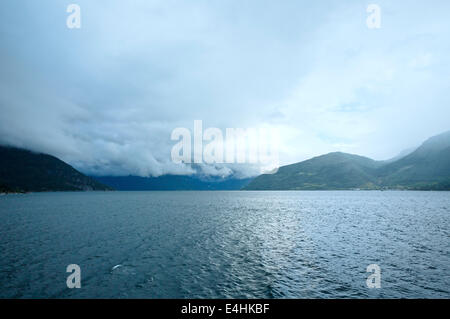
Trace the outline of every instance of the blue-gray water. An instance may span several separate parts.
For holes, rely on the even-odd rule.
[[[314,192],[124,192],[48,193],[0,196],[0,297],[19,298],[289,298],[363,298],[396,297],[409,298],[450,297],[450,192],[438,192],[318,191]],[[66,266],[77,263],[81,268],[81,289],[68,289],[66,285]],[[377,263],[381,268],[381,289],[368,289],[366,266]]]

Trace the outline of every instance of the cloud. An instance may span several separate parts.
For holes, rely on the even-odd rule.
[[[242,128],[269,126],[280,130],[280,164],[287,164],[332,151],[345,151],[384,159],[419,143],[429,136],[447,130],[449,117],[450,25],[446,14],[450,6],[447,1],[426,2],[378,1],[382,11],[382,29],[367,29],[365,4],[358,1],[323,1],[316,3],[293,1],[164,1],[77,1],[81,8],[82,26],[78,31],[65,26],[66,3],[48,0],[38,2],[5,0],[0,5],[0,24],[2,47],[0,55],[0,143],[18,146],[56,155],[88,174],[158,176],[164,174],[191,174],[195,172],[217,176],[236,174],[243,177],[257,174],[259,170],[251,165],[203,165],[196,167],[174,164],[169,155],[174,142],[170,140],[171,131],[177,127],[192,128],[194,119],[202,119],[205,127]]]

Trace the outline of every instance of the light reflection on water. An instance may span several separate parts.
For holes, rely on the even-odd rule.
[[[0,297],[76,298],[357,298],[400,297],[405,298],[450,297],[450,254],[448,246],[450,227],[450,193],[446,192],[354,191],[332,191],[300,192],[131,192],[49,193],[0,196]],[[82,289],[66,288],[66,265],[74,263],[80,265],[82,272]],[[366,266],[374,263],[380,265],[382,273],[382,289],[366,288]]]

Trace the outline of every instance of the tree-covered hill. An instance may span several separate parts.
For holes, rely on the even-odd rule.
[[[64,162],[53,156],[45,154],[35,153],[30,151],[17,148],[0,146],[0,192],[59,191],[76,191],[99,190],[111,190],[111,188],[102,184],[90,177],[86,176]]]
[[[313,158],[302,162],[282,167],[274,174],[269,174],[258,176],[243,189],[248,190],[321,190],[344,189],[406,189],[429,190],[450,190],[450,131],[429,139],[413,152],[394,161],[375,161],[365,157],[343,153],[331,153]]]

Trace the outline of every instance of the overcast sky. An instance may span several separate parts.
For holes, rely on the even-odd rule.
[[[408,148],[418,145],[426,138],[450,129],[450,0],[380,1],[220,0],[151,1],[53,0],[1,0],[0,5],[0,143],[23,147],[57,156],[88,174],[129,174],[145,176],[172,173],[187,173],[188,169],[171,161],[170,151],[175,142],[170,140],[171,131],[178,126],[193,129],[193,120],[202,120],[204,127],[273,127],[280,131],[280,163],[288,164],[333,151],[341,151],[367,156],[378,160],[387,159]],[[381,11],[381,29],[368,29],[366,7],[371,3],[379,4]],[[72,2],[81,7],[81,29],[68,29],[66,8]],[[241,173],[254,174],[246,165],[235,166]],[[211,167],[203,171],[214,173]]]

